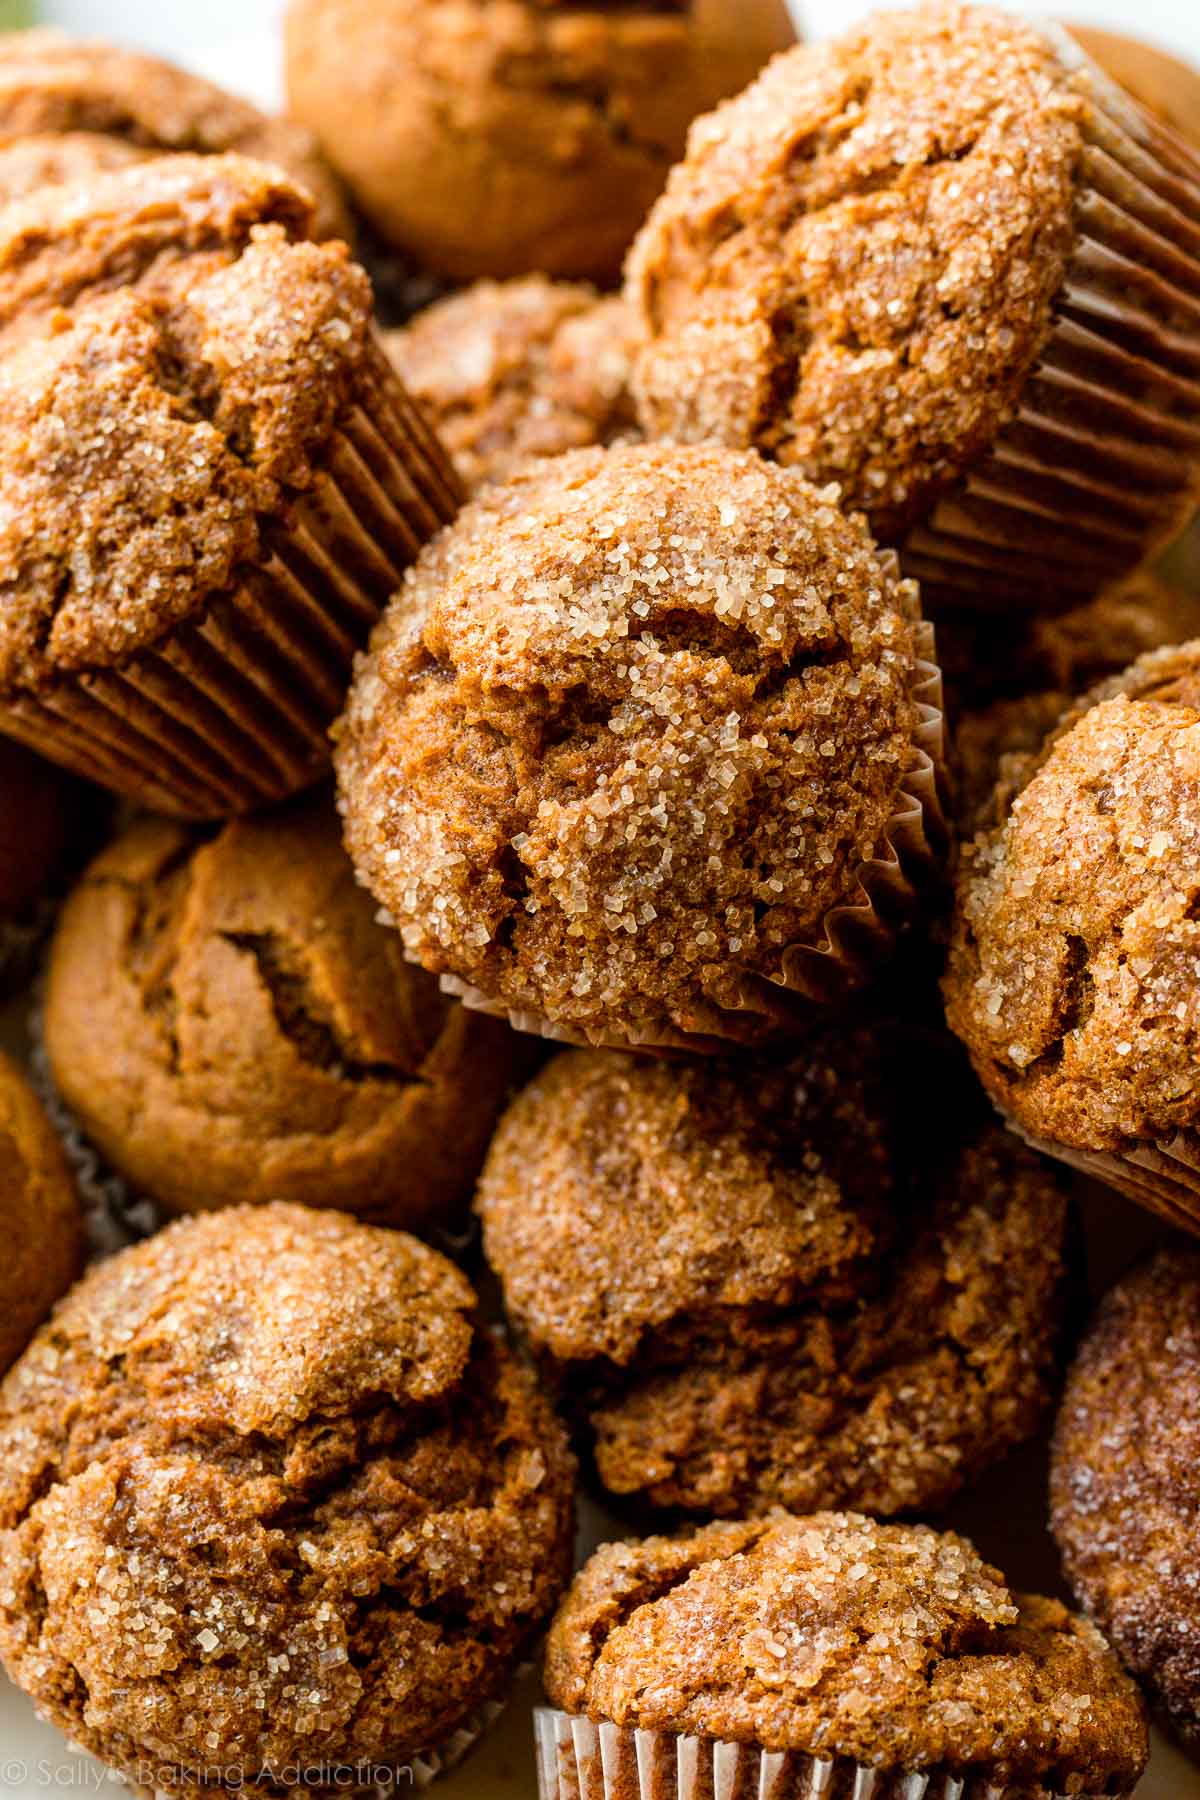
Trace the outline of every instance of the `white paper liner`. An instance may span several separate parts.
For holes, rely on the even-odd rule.
[[[598,1723],[548,1708],[537,1708],[534,1713],[539,1800],[1003,1800],[1007,1792],[1030,1794],[1028,1784],[1016,1791],[983,1778],[936,1772],[880,1770],[843,1758],[822,1759],[798,1752],[769,1752],[750,1746]],[[1050,1800],[1114,1800],[1114,1796],[1080,1792],[1071,1796],[1053,1795]]]

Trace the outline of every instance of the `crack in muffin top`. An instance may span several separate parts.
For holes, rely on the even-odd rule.
[[[585,1033],[725,1030],[754,981],[787,979],[790,947],[821,942],[829,910],[858,895],[865,862],[889,855],[888,835],[917,762],[916,593],[827,494],[754,456],[705,447],[640,446],[576,452],[524,471],[506,488],[486,491],[426,551],[373,637],[336,734],[340,797],[352,859],[421,962],[480,989],[493,1000]]]
[[[61,672],[119,666],[231,585],[264,544],[263,527],[292,491],[306,487],[369,348],[370,283],[342,246],[306,243],[310,203],[283,175],[242,158],[177,156],[36,194],[0,212],[0,684],[3,689],[40,688]]]
[[[746,92],[693,125],[688,150],[632,248],[626,291],[647,339],[633,377],[641,421],[648,435],[752,445],[820,481],[837,481],[884,541],[894,541],[990,442],[1010,414],[1051,324],[1051,309],[1076,237],[1072,211],[1081,148],[1079,85],[1040,33],[1000,12],[954,5],[879,16],[843,38],[779,56]]]

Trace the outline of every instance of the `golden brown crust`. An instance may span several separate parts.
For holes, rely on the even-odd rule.
[[[315,133],[361,209],[384,238],[413,252],[422,264],[456,280],[531,273],[608,281],[617,276],[625,249],[683,147],[690,119],[748,81],[769,55],[794,38],[783,0],[746,0],[735,10],[710,0],[685,8],[614,4],[580,8],[493,0],[292,0],[286,23],[286,69],[290,107]]]
[[[76,1189],[54,1130],[23,1074],[6,1056],[0,1055],[0,1234],[5,1248],[0,1273],[0,1374],[17,1358],[52,1305],[64,1294],[81,1269],[84,1249],[83,1218]]]
[[[1014,1595],[963,1538],[914,1526],[879,1525],[857,1514],[822,1514],[710,1526],[690,1537],[604,1546],[578,1576],[551,1629],[545,1682],[551,1701],[567,1710],[638,1727],[854,1759],[873,1768],[960,1772],[1026,1793],[1129,1792],[1145,1767],[1148,1739],[1140,1697],[1095,1629],[1054,1601]]]
[[[0,1386],[0,1654],[9,1673],[74,1740],[129,1774],[149,1763],[177,1791],[201,1792],[201,1770],[218,1765],[252,1782],[263,1765],[400,1764],[449,1735],[474,1707],[496,1695],[557,1597],[569,1571],[572,1470],[559,1430],[527,1374],[474,1318],[475,1294],[452,1265],[414,1240],[329,1214],[278,1206],[188,1219],[93,1269]]]
[[[1080,140],[1075,89],[1044,37],[1005,14],[955,4],[881,16],[843,39],[796,49],[776,60],[744,95],[693,126],[688,149],[630,254],[627,291],[646,332],[633,386],[647,435],[751,444],[819,480],[841,482],[848,503],[866,509],[879,536],[892,542],[990,442],[1010,413],[1050,327],[1051,309],[1074,239],[1072,204]]]
[[[671,1066],[582,1051],[557,1058],[514,1103],[495,1136],[478,1193],[486,1256],[501,1281],[506,1307],[561,1393],[609,1490],[703,1513],[736,1516],[770,1508],[856,1505],[878,1514],[931,1510],[1034,1428],[1054,1389],[1066,1252],[1066,1205],[1048,1168],[997,1128],[932,1152],[916,1118],[890,1119],[903,1059],[922,1058],[928,1087],[946,1088],[923,1044],[904,1043],[899,1055],[881,1059],[874,1034],[834,1033],[784,1060]],[[923,1096],[913,1081],[911,1113],[919,1114]]]
[[[155,152],[97,132],[70,132],[37,134],[0,143],[0,205],[5,206],[32,193],[42,187],[74,184],[91,180],[96,176],[151,159]]]
[[[1178,1248],[1163,1252],[1108,1292],[1071,1372],[1056,1429],[1051,1484],[1052,1524],[1074,1592],[1191,1747],[1200,1745],[1200,1678],[1197,1661],[1200,1614],[1195,1575],[1195,1522],[1200,1486],[1200,1254]]]
[[[512,1010],[590,1039],[662,1042],[676,1033],[760,1036],[775,1029],[796,944],[823,942],[828,913],[859,894],[865,863],[883,848],[919,759],[915,598],[860,527],[794,474],[722,449],[638,446],[577,452],[525,470],[506,488],[485,491],[428,550],[375,634],[337,731],[336,759],[349,848],[357,869],[398,926],[412,955]]]
[[[1080,1150],[1120,1152],[1189,1132],[1196,1125],[1196,908],[1200,846],[1195,843],[1200,791],[1200,642],[1152,654],[1075,705],[1038,748],[1006,771],[1012,803],[1002,821],[964,848],[946,989],[948,1019],[969,1050],[980,1077],[998,1104],[1031,1136]]]
[[[56,1086],[113,1169],[172,1213],[277,1199],[342,1208],[381,1223],[412,1228],[441,1218],[470,1190],[505,1093],[522,1072],[522,1044],[500,1023],[467,1012],[441,994],[434,979],[404,961],[396,935],[382,930],[343,853],[333,809],[324,797],[263,818],[231,823],[210,839],[157,819],[138,823],[95,861],[64,906],[50,953],[44,1013],[45,1042]]]
[[[403,330],[387,334],[386,347],[409,392],[420,402],[470,493],[486,483],[505,480],[524,460],[638,435],[628,385],[634,338],[633,316],[620,298],[601,299],[589,287],[532,277],[506,283],[480,282],[425,309]]]
[[[263,166],[237,158],[179,156],[100,178],[81,187],[45,189],[0,213],[0,332],[17,342],[0,367],[0,460],[6,500],[0,523],[0,683],[10,692],[44,683],[64,671],[120,665],[219,594],[260,551],[265,526],[309,480],[369,352],[370,285],[343,247],[292,241],[307,228],[308,205],[298,190]]]
[[[7,34],[0,43],[0,141],[38,136],[90,133],[135,150],[208,154],[235,152],[277,165],[314,198],[316,236],[352,238],[352,227],[340,189],[309,133],[294,121],[268,118],[252,105],[197,76],[158,59],[101,42],[76,39],[47,29]]]

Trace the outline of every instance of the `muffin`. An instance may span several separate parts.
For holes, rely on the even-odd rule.
[[[372,334],[370,284],[342,246],[307,243],[309,201],[279,173],[237,157],[170,156],[73,186],[42,189],[0,213],[0,460],[6,504],[0,519],[0,576],[8,596],[0,621],[0,731],[160,811],[205,818],[243,811],[311,785],[328,764],[327,726],[343,700],[353,656],[418,547],[456,510],[457,485]]]
[[[347,1791],[414,1767],[419,1779],[461,1750],[504,1689],[570,1576],[573,1467],[548,1406],[510,1352],[477,1322],[475,1293],[453,1265],[415,1240],[331,1214],[275,1205],[189,1219],[93,1268],[0,1384],[0,1658],[9,1675],[71,1739],[140,1785],[182,1794],[212,1793],[204,1772],[220,1768],[225,1789],[259,1784],[268,1792]]]
[[[473,1002],[505,1011],[517,1026],[582,1042],[697,1049],[776,1036],[862,980],[915,909],[941,843],[935,768],[942,746],[938,680],[914,591],[828,495],[751,455],[709,447],[634,446],[580,451],[526,469],[507,486],[485,491],[429,549],[372,639],[337,731],[336,761],[347,844],[358,871],[402,933],[408,953]]]
[[[295,121],[267,118],[252,105],[197,76],[159,59],[112,45],[43,29],[3,34],[0,47],[0,174],[5,154],[18,152],[15,140],[61,138],[66,160],[87,154],[83,140],[92,139],[92,154],[114,166],[146,152],[239,153],[278,166],[312,198],[315,231],[318,237],[352,237],[352,225],[338,183],[309,133]],[[77,173],[91,173],[83,162]]]
[[[0,207],[24,198],[43,187],[76,184],[153,158],[157,153],[98,132],[41,133],[0,142]],[[0,68],[3,63],[3,50],[6,39],[0,38]]]
[[[29,753],[22,746],[0,738],[0,997],[14,990],[30,972],[30,964],[49,924],[54,904],[69,878],[93,847],[105,809],[95,794],[51,764]]]
[[[533,277],[506,283],[483,282],[440,301],[418,315],[406,329],[388,334],[385,343],[396,369],[452,457],[467,491],[510,477],[522,461],[637,435],[628,385],[633,342],[632,316],[619,298],[600,299],[590,287]]]
[[[325,796],[277,814],[233,822],[209,838],[166,820],[142,819],[98,857],[65,905],[50,949],[43,1016],[44,1042],[55,1087],[109,1167],[170,1214],[278,1199],[343,1209],[382,1224],[412,1228],[443,1221],[471,1190],[502,1102],[522,1071],[522,1044],[500,1022],[469,1013],[442,995],[433,977],[405,963],[397,936],[376,924],[371,900],[355,883]]]
[[[458,281],[534,273],[603,281],[617,277],[625,250],[683,146],[691,118],[746,84],[770,55],[795,39],[784,0],[604,1],[580,8],[557,0],[291,0],[284,29],[289,107],[314,133],[362,212],[384,239],[414,254],[420,264]]]
[[[1196,146],[1200,146],[1200,72],[1190,64],[1138,38],[1072,23],[1068,29],[1088,55],[1109,75],[1150,111]]]
[[[0,1227],[6,1251],[0,1270],[0,1373],[8,1369],[25,1347],[43,1318],[70,1286],[82,1266],[84,1243],[83,1220],[78,1195],[56,1136],[33,1090],[17,1066],[0,1052]]]
[[[1200,159],[1091,65],[1064,32],[1043,33],[997,10],[938,4],[912,12],[885,13],[845,37],[778,57],[744,95],[694,126],[687,153],[629,257],[627,291],[647,339],[634,370],[634,393],[646,435],[752,446],[820,482],[838,481],[847,504],[865,509],[877,538],[901,547],[906,573],[919,578],[930,610],[963,604],[1064,611],[1136,565],[1186,521],[1200,484],[1200,417],[1192,381],[1196,351],[1175,296],[1200,287]]]
[[[807,1800],[810,1794],[1045,1799],[1065,1794],[1129,1796],[1147,1763],[1147,1730],[1140,1698],[1097,1630],[1054,1600],[1015,1594],[964,1538],[919,1526],[883,1525],[851,1513],[712,1524],[690,1536],[605,1545],[576,1578],[551,1629],[545,1687],[556,1711],[538,1714],[541,1800],[697,1800],[712,1794],[769,1794],[772,1800]]]
[[[1049,1168],[987,1119],[935,1135],[904,1063],[921,1061],[929,1090],[947,1093],[927,1046],[903,1040],[881,1056],[879,1028],[828,1033],[786,1058],[670,1064],[577,1050],[558,1056],[512,1105],[494,1138],[478,1193],[486,1257],[500,1280],[506,1308],[555,1388],[605,1489],[652,1506],[725,1517],[853,1504],[878,1515],[934,1510],[1034,1429],[1055,1392],[1067,1259],[1067,1206]]]
[[[985,1088],[1016,1128],[1031,1141],[1165,1213],[1175,1223],[1200,1231],[1200,1106],[1195,961],[1200,942],[1196,917],[1200,895],[1200,641],[1151,654],[1077,704],[1034,752],[1008,770],[1010,798],[999,821],[964,848],[945,989],[948,1021],[966,1045]]]
[[[1052,1471],[1052,1525],[1072,1588],[1190,1751],[1200,1753],[1200,1679],[1194,1648],[1200,1628],[1195,1521],[1200,1492],[1200,1254],[1180,1248],[1164,1251],[1116,1286],[1106,1297],[1073,1367],[1056,1430]]]

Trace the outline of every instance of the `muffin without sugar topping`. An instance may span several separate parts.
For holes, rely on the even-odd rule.
[[[851,1759],[877,1770],[943,1770],[1015,1790],[1026,1800],[1070,1792],[1128,1794],[1146,1766],[1147,1734],[1141,1699],[1095,1628],[1052,1600],[1014,1595],[966,1540],[917,1526],[881,1525],[851,1513],[711,1525],[687,1537],[603,1546],[577,1577],[551,1629],[546,1668],[547,1696],[566,1711],[625,1726]]]
[[[71,1738],[135,1779],[147,1765],[175,1792],[203,1793],[203,1771],[222,1766],[229,1786],[255,1782],[263,1766],[400,1765],[451,1735],[480,1705],[499,1694],[561,1592],[570,1568],[573,1470],[554,1419],[526,1372],[475,1318],[476,1295],[452,1264],[412,1239],[330,1214],[277,1206],[189,1218],[93,1269],[0,1385],[0,1655],[9,1674]]]
[[[0,1054],[0,1230],[6,1250],[0,1277],[0,1374],[16,1359],[49,1309],[64,1294],[82,1266],[84,1247],[83,1218],[76,1189],[54,1130],[23,1073],[5,1056]]]
[[[935,801],[928,744],[939,751],[939,715],[917,696],[932,671],[920,661],[916,593],[829,496],[754,456],[710,448],[634,447],[580,451],[525,470],[507,487],[486,492],[429,548],[375,634],[336,732],[340,799],[351,858],[420,961],[525,1021],[591,1041],[672,1043],[770,1035],[803,995],[820,998],[862,973],[830,951],[831,917],[849,906],[877,921],[864,892],[883,869],[901,917],[912,907],[911,875],[892,846],[913,822],[912,869],[930,861],[924,829]]]

